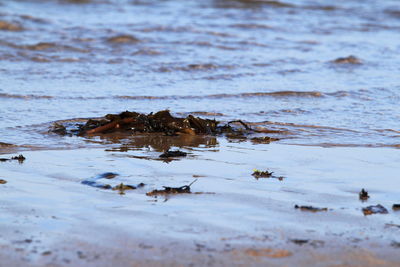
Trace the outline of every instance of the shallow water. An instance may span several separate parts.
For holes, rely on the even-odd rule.
[[[265,122],[268,127],[290,130],[289,138],[280,142],[311,145],[399,146],[399,127],[398,129],[400,88],[398,81],[398,66],[400,47],[397,41],[400,25],[399,8],[396,1],[337,1],[328,5],[325,1],[248,1],[242,0],[182,1],[1,1],[0,20],[12,24],[13,28],[2,27],[0,45],[0,111],[2,141],[16,144],[40,145],[44,139],[33,134],[38,130],[22,131],[26,127],[62,119],[99,116],[128,109],[146,113],[168,108],[173,112],[190,112],[203,111],[221,113],[219,120],[240,119],[253,122]],[[337,64],[332,60],[353,55],[361,59],[361,64]]]

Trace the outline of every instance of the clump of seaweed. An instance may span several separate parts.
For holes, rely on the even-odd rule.
[[[400,211],[400,204],[393,204],[392,209],[395,211]]]
[[[282,176],[276,176],[272,174],[274,173],[267,170],[265,171],[261,171],[257,169],[254,169],[252,175],[254,177],[258,180],[260,178],[275,178],[281,181],[285,178]]]
[[[188,185],[186,185],[179,187],[169,187],[163,186],[164,189],[158,190],[156,189],[150,192],[146,193],[147,196],[169,195],[174,194],[188,194],[192,193],[191,190],[190,186],[194,184],[197,180],[196,178],[193,182]]]
[[[169,110],[163,110],[155,113],[143,114],[135,112],[127,111],[117,114],[109,114],[101,118],[93,119],[88,119],[84,121],[64,122],[57,122],[52,125],[49,132],[61,135],[80,136],[86,136],[99,135],[119,132],[132,134],[141,133],[160,133],[169,136],[174,136],[183,134],[194,135],[219,135],[224,134],[230,138],[239,138],[246,141],[248,134],[259,133],[265,133],[265,131],[258,129],[253,129],[247,124],[240,120],[230,121],[223,125],[219,122],[215,120],[205,119],[191,115],[184,117],[176,117],[172,116]],[[262,141],[262,137],[258,137],[259,142],[265,143],[276,139],[267,137]]]
[[[214,120],[204,119],[190,115],[185,118],[181,118],[173,117],[167,109],[156,113],[151,113],[147,115],[135,112],[126,111],[119,114],[109,114],[102,118],[98,119],[90,119],[85,122],[87,123],[76,123],[75,125],[67,127],[63,124],[58,123],[54,124],[50,132],[56,133],[62,135],[68,134],[81,136],[101,134],[118,131],[138,132],[147,133],[163,133],[167,135],[174,135],[178,133],[182,133],[194,135],[197,134],[215,134],[217,131],[217,126],[218,122]]]
[[[6,184],[8,182],[6,180],[2,179],[0,179],[0,184]]]
[[[254,169],[253,172],[252,177],[253,175],[256,179],[263,178],[268,178],[272,177],[273,173],[274,172],[269,172],[268,170],[264,171],[261,171],[257,169]]]
[[[368,193],[368,192],[363,189],[359,192],[359,199],[362,201],[367,201],[370,197]]]

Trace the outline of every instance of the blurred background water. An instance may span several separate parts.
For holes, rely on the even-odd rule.
[[[92,117],[129,110],[147,113],[167,108],[177,115],[195,112],[209,112],[218,120],[241,119],[250,122],[260,122],[268,128],[285,131],[280,142],[292,144],[336,146],[377,146],[400,147],[399,107],[400,93],[399,73],[400,67],[400,6],[398,1],[358,0],[342,0],[333,2],[304,0],[293,1],[241,0],[170,1],[152,0],[38,0],[34,1],[14,0],[0,0],[0,141],[20,145],[42,146],[60,142],[60,138],[49,138],[42,134],[52,121],[71,118]],[[81,142],[73,138],[64,138],[63,142],[71,145]]]

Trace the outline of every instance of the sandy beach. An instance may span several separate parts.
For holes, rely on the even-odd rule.
[[[319,266],[396,266],[399,262],[398,250],[399,212],[390,210],[399,188],[389,186],[396,178],[397,165],[384,159],[399,157],[396,150],[385,148],[325,148],[268,144],[253,144],[249,142],[230,142],[220,137],[216,146],[185,147],[188,157],[167,162],[159,160],[160,151],[119,144],[107,149],[43,150],[23,152],[26,159],[23,163],[2,162],[2,175],[8,182],[2,185],[1,206],[1,249],[2,266],[9,266],[7,262],[15,266],[189,266],[213,266],[307,266],[311,264]],[[127,191],[122,195],[115,191],[96,188],[82,184],[83,180],[107,172],[113,172],[120,175],[104,182],[112,185],[145,183],[145,187]],[[180,186],[188,184],[197,179],[191,187],[192,193],[154,197],[146,196],[146,192],[166,186]],[[390,214],[376,214],[365,216],[362,211],[363,207],[380,204],[388,208]],[[255,179],[251,174],[254,168],[271,170],[284,179],[264,178]],[[319,212],[295,210],[294,205],[310,205],[329,209]],[[369,188],[370,198],[365,202],[359,201],[360,188]]]

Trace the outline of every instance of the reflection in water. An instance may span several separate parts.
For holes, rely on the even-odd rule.
[[[174,136],[167,136],[160,134],[154,133],[156,134],[145,134],[132,136],[128,136],[130,137],[113,134],[106,134],[101,136],[101,139],[110,143],[116,144],[118,145],[106,151],[125,152],[133,150],[140,150],[144,148],[151,149],[158,152],[163,152],[170,149],[174,147],[185,148],[193,148],[197,147],[206,148],[214,148],[218,145],[217,138],[212,136],[200,135],[191,135],[185,134]]]

